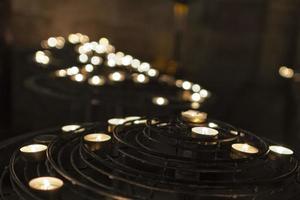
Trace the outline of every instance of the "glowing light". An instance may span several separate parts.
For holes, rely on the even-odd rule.
[[[269,147],[269,150],[275,153],[283,155],[293,155],[294,153],[292,150],[282,146],[280,146],[273,145]]]
[[[87,35],[80,35],[79,38],[79,42],[83,44],[89,42],[90,39],[89,38]]]
[[[115,67],[116,65],[116,61],[112,59],[110,59],[107,61],[107,65],[110,67]]]
[[[125,120],[126,122],[131,121],[138,120],[142,118],[139,116],[127,116],[129,117],[125,117]]]
[[[190,90],[192,86],[191,82],[187,81],[184,81],[182,84],[182,88],[185,90]]]
[[[57,40],[56,48],[61,49],[63,48],[65,44],[65,40],[64,37],[59,36],[59,37],[56,38]]]
[[[105,46],[109,45],[109,40],[108,39],[103,37],[104,38],[100,38],[99,43],[100,44]]]
[[[122,64],[125,66],[129,66],[130,65],[133,58],[132,56],[128,55],[127,55],[123,57],[122,60]]]
[[[37,63],[43,64],[46,65],[50,62],[50,58],[47,56],[45,52],[41,51],[37,51],[35,55],[35,59]]]
[[[100,54],[105,53],[106,49],[106,47],[104,45],[100,44],[96,46],[95,51]]]
[[[92,45],[90,43],[86,43],[84,44],[80,46],[79,45],[78,51],[80,54],[84,54],[88,53],[92,51]]]
[[[98,65],[102,63],[102,58],[98,56],[93,56],[91,59],[91,63],[94,65]]]
[[[188,110],[183,112],[182,111],[181,115],[183,119],[189,122],[196,123],[202,123],[206,121],[207,117],[207,113],[203,112],[200,112],[196,110]]]
[[[47,146],[46,145],[38,144],[30,144],[32,145],[27,145],[20,148],[20,151],[24,153],[35,153],[45,151],[47,150]]]
[[[96,50],[96,49],[98,45],[98,43],[94,41],[90,43],[91,47],[92,50]]]
[[[109,76],[109,78],[111,81],[120,82],[125,80],[125,76],[124,73],[120,72],[113,72],[115,73],[111,73]]]
[[[80,54],[79,57],[79,61],[82,63],[86,63],[88,60],[88,56],[85,54]]]
[[[84,140],[90,142],[105,142],[111,140],[111,136],[108,135],[103,133],[91,133],[93,134],[89,134],[84,136]]]
[[[104,77],[95,75],[89,79],[88,82],[90,85],[98,85],[96,86],[104,85],[105,84],[105,80]]]
[[[73,78],[75,81],[80,82],[84,81],[85,79],[84,75],[82,74],[76,74]]]
[[[131,62],[131,66],[136,69],[139,67],[141,62],[137,59],[133,59]]]
[[[80,41],[80,39],[78,35],[74,34],[70,34],[68,37],[68,41],[73,44],[79,43]]]
[[[234,135],[238,135],[238,131],[232,130],[230,130],[230,133]]]
[[[62,180],[54,177],[39,177],[30,180],[29,183],[30,188],[34,189],[35,190],[46,191],[50,191],[57,190],[62,187],[64,183],[63,182]]]
[[[81,126],[79,125],[67,125],[65,126],[64,126],[60,129],[64,132],[70,132],[78,130]]]
[[[150,69],[147,73],[150,77],[156,77],[158,75],[158,71],[154,69]]]
[[[279,73],[282,77],[287,78],[293,78],[294,74],[294,70],[291,68],[285,67],[287,66],[283,66],[279,68]]]
[[[179,88],[181,88],[183,84],[183,80],[179,80],[181,79],[175,81],[175,85]]]
[[[53,37],[50,37],[47,41],[49,47],[56,47],[57,43],[57,39]]]
[[[67,69],[67,75],[71,76],[79,73],[79,68],[75,66],[72,67]]]
[[[147,77],[143,74],[134,74],[133,77],[133,81],[137,83],[145,83],[149,82],[149,78]]]
[[[200,94],[198,93],[193,93],[191,96],[191,101],[198,102],[202,100],[200,99],[202,99]]]
[[[127,121],[125,119],[121,118],[113,118],[108,120],[108,124],[113,125],[117,126],[115,125],[121,125],[125,123]]]
[[[67,71],[64,69],[59,69],[61,70],[57,70],[55,73],[56,76],[59,77],[66,77],[67,75]]]
[[[141,72],[145,72],[149,71],[151,67],[149,63],[145,62],[143,62],[143,64],[142,62],[138,68],[138,71]]]
[[[122,60],[124,56],[124,53],[122,52],[117,52],[115,55],[115,60],[117,65],[122,65]]]
[[[211,128],[205,127],[193,127],[192,129],[192,133],[198,134],[200,135],[211,136],[215,136],[219,134],[220,133],[216,130]]]
[[[192,109],[199,109],[201,104],[198,102],[192,102],[190,106]]]
[[[106,48],[106,52],[108,53],[112,53],[115,52],[115,47],[111,45],[108,45]]]
[[[210,122],[209,121],[208,126],[211,128],[217,128],[218,126],[216,123]]]
[[[88,65],[85,65],[85,71],[88,72],[92,72],[94,70],[94,66],[90,64],[86,64]]]
[[[207,98],[209,95],[208,91],[204,89],[201,89],[199,94],[201,94],[199,95],[203,98]]]
[[[152,100],[153,104],[160,105],[158,106],[163,106],[168,105],[169,101],[167,98],[161,97],[154,97]]]
[[[246,143],[234,143],[236,144],[232,144],[232,149],[236,150],[236,151],[248,154],[256,154],[260,151],[255,147]]]
[[[192,91],[196,93],[200,92],[201,88],[202,87],[198,84],[193,84],[192,89]]]

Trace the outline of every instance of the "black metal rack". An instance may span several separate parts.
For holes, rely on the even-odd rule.
[[[283,156],[271,154],[269,150],[270,143],[255,135],[218,121],[210,120],[200,124],[187,123],[180,118],[163,118],[148,120],[141,119],[127,122],[115,128],[112,137],[112,148],[108,151],[101,150],[91,151],[85,144],[83,136],[90,133],[101,132],[107,129],[107,125],[102,123],[88,124],[82,125],[80,130],[64,135],[60,129],[54,129],[40,133],[25,136],[10,144],[14,151],[7,166],[3,168],[0,185],[1,199],[43,199],[39,194],[31,190],[28,186],[29,179],[40,176],[57,176],[64,180],[65,185],[59,195],[59,199],[164,199],[206,199],[210,200],[233,199],[265,200],[270,199],[294,199],[299,197],[299,172],[298,159],[295,155]],[[48,146],[46,160],[42,162],[29,162],[23,159],[18,148],[22,144],[37,142],[43,134],[54,135]],[[232,156],[231,145],[237,142],[252,144],[259,149],[259,154],[238,158]],[[218,138],[210,138],[194,136],[190,131],[193,126],[212,127],[219,132]]]

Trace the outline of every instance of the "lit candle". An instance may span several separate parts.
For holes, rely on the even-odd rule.
[[[218,124],[211,122],[209,122],[208,125],[210,128],[217,128],[218,126]]]
[[[205,127],[193,127],[192,129],[192,133],[203,136],[212,137],[214,137],[218,135],[220,133],[216,130],[211,128]]]
[[[77,74],[71,77],[72,80],[78,82],[83,82],[86,78],[84,75],[79,73],[80,74]]]
[[[153,99],[152,100],[153,104],[161,106],[164,106],[169,104],[169,100],[167,98],[161,97],[153,97]]]
[[[52,177],[38,177],[29,181],[29,187],[34,190],[45,192],[56,192],[63,187],[64,184],[62,180],[58,178]]]
[[[115,72],[110,74],[109,73],[109,78],[111,81],[120,82],[124,81],[125,79],[125,74],[122,72]]]
[[[104,85],[105,83],[105,78],[103,76],[99,76],[95,75],[89,79],[88,82],[90,85],[99,86]]]
[[[84,136],[84,141],[87,147],[92,151],[103,150],[107,149],[107,147],[109,147],[111,139],[111,136],[108,135],[103,133],[93,133]]]
[[[113,132],[113,130],[114,130],[116,126],[124,124],[126,121],[125,119],[121,118],[111,118],[113,119],[109,119],[108,122],[108,132]]]
[[[191,102],[190,107],[193,109],[199,109],[201,105],[199,102]]]
[[[290,149],[282,146],[280,146],[273,145],[269,147],[269,149],[270,151],[279,155],[293,155],[294,152]]]
[[[45,52],[41,51],[37,51],[35,55],[35,60],[37,63],[46,65],[49,64],[50,60],[50,58]]]
[[[127,121],[125,122],[130,121],[138,120],[142,117],[139,116],[127,116],[129,117],[125,117],[125,121]]]
[[[186,121],[194,123],[202,123],[206,121],[207,117],[207,113],[203,112],[201,112],[194,110],[187,110],[189,111],[185,111],[181,113],[182,118]]]
[[[61,127],[61,130],[64,132],[72,132],[78,130],[81,126],[74,124],[70,125],[68,125]]]
[[[66,77],[67,75],[67,71],[65,69],[62,69],[55,71],[55,75],[58,77]]]
[[[285,66],[281,66],[279,69],[279,73],[282,77],[290,79],[291,78],[293,78],[294,74],[294,70],[291,68]]]
[[[93,65],[100,65],[102,62],[102,58],[98,56],[93,56],[90,61]]]
[[[134,74],[133,77],[133,81],[136,83],[140,83],[144,84],[149,82],[149,78],[143,74]]]
[[[231,145],[232,149],[235,154],[233,154],[234,157],[232,158],[244,158],[248,156],[249,155],[254,155],[258,153],[260,151],[255,147],[246,143],[236,143]]]
[[[40,161],[45,159],[46,154],[47,146],[42,144],[30,144],[32,145],[27,145],[20,148],[20,151],[23,156],[24,159],[28,161]]]

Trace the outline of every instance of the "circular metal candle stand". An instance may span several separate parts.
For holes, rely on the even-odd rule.
[[[198,199],[221,200],[225,199],[250,200],[272,200],[285,199],[290,200],[299,198],[299,158],[286,149],[280,148],[274,148],[271,158],[270,146],[276,145],[253,134],[222,122],[208,119],[196,125],[203,127],[211,127],[218,132],[217,137],[193,137],[191,129],[196,126],[178,117],[163,117],[153,119],[137,118],[116,126],[112,133],[106,132],[108,123],[100,123],[80,124],[84,131],[71,134],[63,138],[58,136],[62,134],[61,127],[29,134],[6,141],[0,145],[3,160],[1,169],[0,192],[1,199],[49,199],[29,187],[29,181],[34,178],[48,176],[60,178],[64,183],[64,187],[61,188],[56,197],[61,200],[74,199],[148,199],[152,200],[161,199]],[[31,143],[43,135],[54,135],[49,143],[44,162],[31,162],[21,159],[19,148],[23,144]],[[104,151],[103,145],[95,151],[85,142],[84,137],[96,133],[108,134],[110,151]],[[249,144],[255,147],[258,151],[250,155],[232,158],[232,145],[237,143]]]

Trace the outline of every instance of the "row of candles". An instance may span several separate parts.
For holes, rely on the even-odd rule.
[[[206,137],[216,137],[219,133],[219,131],[211,127],[217,127],[218,125],[214,123],[209,123],[208,127],[202,126],[197,126],[197,124],[201,124],[205,122],[207,118],[207,113],[201,112],[194,110],[189,110],[181,113],[181,118],[189,123],[193,123],[194,127],[191,128],[191,133]],[[29,187],[34,190],[43,191],[45,192],[50,191],[56,191],[63,187],[63,182],[61,179],[54,177],[38,177],[29,181]],[[89,133],[91,134],[84,135],[83,138],[85,144],[91,151],[95,151],[99,150],[104,149],[107,144],[111,144],[112,135],[105,133]],[[42,159],[45,159],[45,155],[47,150],[47,145],[41,144],[30,144],[20,148],[20,152],[21,152],[25,159],[32,161],[38,161]],[[124,118],[114,118],[108,120],[108,133],[113,132],[116,127],[125,123],[131,121],[135,124],[146,123],[146,120],[138,116],[132,116]],[[231,145],[232,153],[236,153],[239,155],[243,155],[243,157],[250,155],[254,155],[259,153],[259,149],[251,144],[245,143],[235,143]],[[285,147],[276,145],[269,146],[269,151],[274,154],[281,156],[288,156],[293,155],[293,151]],[[79,125],[69,125],[61,127],[62,133],[72,133],[81,131],[85,130]],[[234,131],[233,134],[237,134]]]
[[[148,84],[151,78],[158,77],[159,82],[164,82],[170,85],[174,85],[184,91],[182,96],[183,100],[190,101],[191,103],[191,108],[198,109],[203,101],[210,96],[209,92],[198,84],[185,80],[175,80],[174,78],[167,75],[162,75],[147,62],[142,62],[138,59],[130,55],[127,55],[122,52],[115,52],[114,46],[112,46],[107,38],[100,38],[98,42],[94,41],[90,41],[89,37],[80,33],[70,34],[66,40],[62,37],[51,37],[44,41],[42,41],[42,47],[46,50],[38,51],[36,52],[35,57],[36,62],[47,66],[50,62],[51,53],[49,50],[53,48],[62,49],[65,45],[67,41],[74,46],[75,50],[78,54],[78,61],[84,65],[80,67],[73,66],[57,70],[54,74],[58,77],[70,77],[70,79],[76,82],[83,82],[87,81],[88,84],[94,86],[102,86],[109,82],[122,82],[129,78],[135,83],[140,84]],[[100,74],[92,74],[97,67],[103,67],[102,65],[112,68],[116,66],[122,66],[132,68],[128,71],[133,71],[132,75],[127,75],[124,70],[117,69],[113,72],[109,73],[107,77]],[[162,100],[163,97],[159,98],[154,97],[152,102],[157,105],[166,105],[170,102],[165,98]]]

